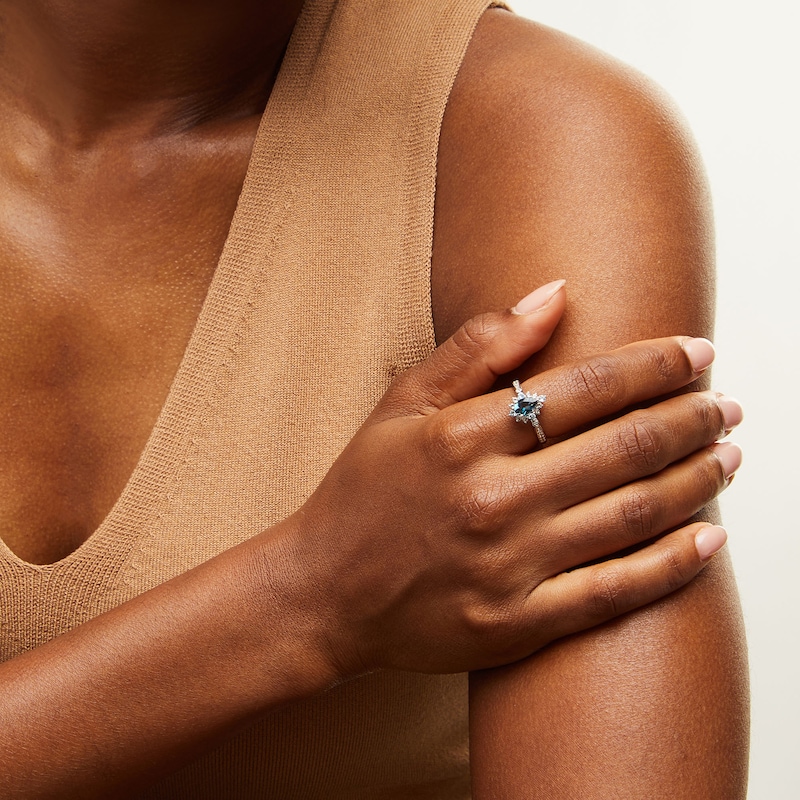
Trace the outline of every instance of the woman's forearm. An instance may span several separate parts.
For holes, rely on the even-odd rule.
[[[337,679],[326,657],[319,617],[314,617],[314,590],[291,551],[290,521],[168,582],[46,644],[0,666],[0,797],[62,798],[118,796],[148,782],[204,751],[259,714],[323,690]]]

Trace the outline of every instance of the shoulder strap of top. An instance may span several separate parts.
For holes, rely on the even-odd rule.
[[[331,312],[337,321],[362,316],[367,298],[381,306],[379,328],[392,324],[402,340],[396,369],[402,369],[426,356],[434,345],[430,306],[430,262],[439,131],[450,91],[477,22],[486,8],[508,6],[491,0],[308,0],[286,58],[287,74],[271,100],[273,131],[264,131],[252,161],[253,191],[242,199],[254,218],[264,220],[264,207],[287,187],[268,184],[276,159],[286,158],[296,179],[280,223],[273,219],[261,228],[260,243],[250,242],[264,255],[272,249],[278,223],[282,239],[302,247],[305,256],[271,260],[269,275],[286,268],[285,281],[295,283],[311,280],[318,319]],[[346,287],[327,311],[320,305],[320,285]]]

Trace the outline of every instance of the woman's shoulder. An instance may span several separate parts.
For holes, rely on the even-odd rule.
[[[439,154],[433,264],[434,315],[439,339],[449,335],[462,318],[489,307],[502,307],[514,302],[527,289],[552,278],[567,277],[576,289],[585,277],[611,259],[636,260],[624,238],[637,231],[643,248],[685,223],[698,233],[698,222],[707,219],[707,196],[703,170],[685,122],[666,93],[644,75],[594,48],[563,33],[499,9],[491,9],[480,20],[452,90],[442,126]],[[638,267],[651,269],[654,263],[639,258]]]
[[[626,115],[658,114],[676,122],[674,107],[666,94],[651,80],[635,69],[596,48],[565,33],[501,9],[488,9],[480,20],[468,49],[451,98],[456,103],[479,101],[482,106],[498,112],[504,105],[519,112],[570,110],[612,116],[619,121]],[[470,111],[480,113],[480,108],[474,107]],[[540,116],[537,121],[546,122],[546,118]]]

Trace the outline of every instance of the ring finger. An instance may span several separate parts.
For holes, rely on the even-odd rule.
[[[682,337],[669,338],[638,342],[575,364],[546,371],[523,383],[521,388],[526,392],[546,396],[546,401],[537,415],[542,430],[550,440],[570,434],[589,424],[619,412],[629,407],[675,391],[697,379],[713,360],[713,346],[707,340]],[[464,412],[474,414],[478,405],[480,415],[488,422],[487,428],[492,430],[492,441],[486,444],[496,453],[524,454],[537,446],[537,429],[528,424],[516,424],[508,412],[514,389],[502,390],[461,404]]]

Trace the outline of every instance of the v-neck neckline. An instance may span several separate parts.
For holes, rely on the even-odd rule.
[[[307,0],[298,17],[257,130],[243,183],[221,253],[190,337],[166,398],[144,447],[123,489],[105,518],[81,545],[58,561],[42,564],[31,563],[20,557],[0,537],[0,558],[10,565],[40,573],[50,573],[89,561],[113,559],[118,564],[125,559],[157,513],[157,507],[167,494],[194,425],[198,424],[213,392],[216,371],[224,361],[227,344],[247,306],[247,291],[253,266],[245,256],[248,231],[254,222],[251,218],[266,185],[274,187],[281,184],[279,174],[285,165],[287,121],[291,114],[284,101],[299,89],[311,73],[301,62],[305,47],[299,40],[309,26],[315,0]]]

